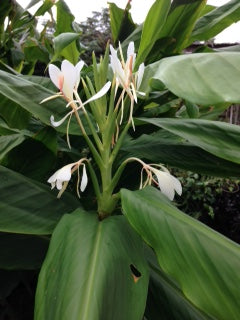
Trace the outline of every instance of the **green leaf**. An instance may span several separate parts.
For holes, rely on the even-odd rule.
[[[30,113],[27,111],[21,108],[17,102],[13,101],[9,101],[9,99],[3,95],[1,93],[0,95],[0,99],[1,103],[0,108],[0,115],[11,128],[24,129],[26,128],[29,122],[30,118]],[[7,85],[7,84],[8,83],[4,84]]]
[[[57,140],[57,136],[56,132],[53,128],[47,127],[45,127],[38,132],[37,132],[33,138],[38,141],[39,141],[45,145],[54,155],[57,155],[58,147]]]
[[[42,16],[52,8],[55,3],[53,2],[55,1],[49,0],[44,0],[42,5],[39,7],[34,15],[35,16]]]
[[[156,189],[149,187],[140,191],[132,192],[125,189],[121,191],[122,205],[124,213],[130,223],[137,232],[141,235],[145,242],[153,248],[157,256],[159,265],[164,272],[175,280],[188,300],[199,309],[210,315],[214,318],[221,320],[229,319],[238,320],[239,316],[240,277],[239,273],[240,265],[240,246],[221,235],[194,219],[179,210],[171,203]]]
[[[40,273],[36,296],[35,320],[60,320],[66,319],[97,320],[120,320],[124,319],[141,320],[143,316],[146,300],[148,281],[148,272],[143,252],[143,245],[141,240],[122,216],[115,216],[99,221],[98,215],[77,210],[73,214],[64,216],[54,231],[47,256]]]
[[[48,238],[39,237],[35,236],[29,236],[16,234],[0,233],[0,269],[11,270],[31,270],[40,268],[44,259],[48,246],[49,242]]]
[[[73,34],[74,30],[72,26],[74,19],[75,19],[69,8],[65,2],[66,1],[60,0],[56,3],[57,11],[56,30],[55,34],[54,34],[56,38],[55,37],[55,42],[57,38],[57,48],[60,46],[62,48],[60,52],[58,54],[61,54],[64,58],[68,60],[75,65],[78,61],[79,57],[79,53],[80,53],[77,47],[76,41],[79,37],[80,34],[78,34],[74,33],[76,37],[75,40]],[[53,60],[58,57],[56,52],[55,52]],[[55,44],[55,50],[59,49],[56,49],[56,42]],[[65,36],[61,36],[62,34],[64,35],[65,33]],[[60,36],[60,38],[57,37],[56,36]],[[71,37],[72,37],[72,41],[71,42]],[[71,32],[72,36],[70,36]]]
[[[216,8],[216,9],[211,11],[199,19],[196,24],[192,33],[191,38],[189,44],[197,40],[207,40],[212,38],[218,34],[232,24],[240,20],[240,5],[239,0],[231,0],[225,4]]]
[[[49,60],[49,54],[47,50],[43,47],[39,45],[35,45],[37,44],[33,42],[31,43],[27,43],[29,44],[25,45],[24,50],[25,59],[28,61],[34,62],[37,61],[37,60],[45,63],[48,64]]]
[[[130,4],[128,1],[126,8],[124,9],[119,8],[115,3],[108,3],[109,5],[110,19],[111,30],[114,43],[117,44],[119,40],[120,41],[122,42],[124,40],[134,31],[136,26],[133,22],[131,15],[129,11],[131,8]]]
[[[142,33],[141,40],[137,57],[136,61],[136,65],[140,65],[141,62],[143,62],[151,50],[156,40],[158,40],[161,33],[161,30],[166,20],[168,12],[170,8],[171,1],[169,0],[156,0],[150,9],[144,23]]]
[[[181,138],[174,136],[174,138],[166,138],[166,133],[164,136],[165,131],[158,133],[153,134],[155,135],[143,135],[136,139],[125,142],[121,150],[124,152],[124,158],[133,157],[137,157],[141,159],[145,159],[153,163],[160,163],[179,168],[211,176],[228,177],[240,177],[240,165],[217,157],[206,151],[189,143],[184,142]]]
[[[47,177],[51,171],[55,164],[56,160],[56,156],[42,143],[31,138],[26,139],[7,154],[3,159],[1,163],[3,166],[7,167],[12,170],[20,173],[30,178],[41,182],[45,182]]]
[[[150,278],[148,294],[148,298],[146,307],[145,314],[149,320],[170,320],[208,320],[213,319],[198,309],[189,301],[186,298],[181,290],[173,280],[172,278],[168,276],[160,269],[158,265],[154,254],[150,248],[147,251],[147,258],[150,268]]]
[[[198,118],[199,116],[199,107],[197,105],[193,104],[188,101],[185,101],[186,110],[189,117],[190,118]]]
[[[55,52],[54,50],[54,55],[51,61],[55,60],[61,55],[69,61],[74,64],[76,64],[78,60],[79,54],[79,52],[74,50],[75,41],[80,37],[80,34],[76,33],[69,32],[65,32],[65,33],[60,34],[53,39]]]
[[[239,143],[240,131],[240,127],[236,125],[226,123],[217,121],[188,119],[155,118],[151,119],[142,118],[141,120],[148,123],[151,123],[159,127],[161,127],[187,140],[191,143],[221,158],[240,164],[240,148]]]
[[[181,52],[187,45],[189,41],[189,37],[191,33],[198,18],[206,4],[206,0],[194,0],[186,2],[185,0],[174,0],[171,5],[171,9],[167,18],[166,22],[161,30],[160,38],[171,38],[171,42],[165,41],[163,44],[165,54],[172,54],[177,52]],[[163,48],[158,48],[158,51],[163,51]]]
[[[22,143],[25,139],[24,135],[20,134],[14,134],[10,135],[0,136],[0,144],[1,148],[0,159],[1,160],[4,158],[7,153],[17,146]]]
[[[179,97],[181,97],[193,103],[204,105],[217,104],[225,102],[234,103],[240,103],[240,97],[239,89],[240,85],[240,54],[235,52],[224,52],[220,53],[204,53],[184,55],[166,58],[147,67],[144,75],[145,79],[140,89],[146,91],[148,87],[148,82],[151,77],[158,79],[164,83],[169,90]]]
[[[0,191],[0,209],[1,213],[0,218],[0,231],[5,232],[28,234],[49,234],[52,232],[62,215],[80,206],[79,202],[73,197],[64,193],[64,196],[60,200],[56,198],[56,194],[49,187],[27,178],[19,174],[4,167],[0,166],[0,174],[1,178]]]

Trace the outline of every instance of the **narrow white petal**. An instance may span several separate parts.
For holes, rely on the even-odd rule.
[[[51,114],[50,121],[52,126],[57,127],[61,125],[67,118],[67,117],[73,113],[72,111],[70,112],[64,116],[61,120],[57,121],[54,120],[54,116],[52,115]]]
[[[134,46],[134,42],[132,41],[131,41],[128,46],[127,53],[127,58],[128,58],[132,55],[134,55],[134,50],[135,50]]]
[[[83,170],[81,182],[80,189],[82,193],[85,189],[87,185],[88,181],[88,179],[86,171],[86,167],[87,166],[83,165]]]
[[[137,85],[136,83],[137,89],[140,87],[143,77],[145,67],[143,62],[139,67],[137,74]]]
[[[41,104],[46,102],[52,100],[61,96],[61,93],[60,92],[56,94],[48,97],[42,100],[40,103]]]
[[[75,66],[77,72],[80,73],[84,65],[85,64],[83,60],[80,60]]]
[[[82,104],[84,105],[90,102],[98,99],[105,95],[107,93],[111,86],[111,81],[108,81],[97,93],[85,102]]]
[[[67,60],[62,61],[61,70],[64,76],[63,90],[62,90],[65,96],[71,100],[73,99],[73,91],[76,81],[77,77],[76,68]]]
[[[80,61],[75,65],[76,73],[76,80],[75,87],[77,88],[79,84],[80,80],[80,73],[84,65],[84,61],[80,60],[82,61]]]
[[[110,45],[110,49],[111,55],[116,55],[117,57],[117,51],[115,50],[111,44]]]
[[[171,175],[173,182],[175,191],[176,191],[179,196],[181,196],[182,192],[182,187],[180,182],[176,177],[172,176]]]
[[[52,64],[50,64],[49,67],[49,75],[51,80],[58,89],[59,89],[59,80],[58,82],[59,77],[62,73],[60,69],[54,65]]]

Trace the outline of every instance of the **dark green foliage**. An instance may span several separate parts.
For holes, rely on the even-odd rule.
[[[79,26],[82,32],[80,40],[82,52],[81,57],[89,66],[92,62],[92,52],[94,52],[97,58],[104,55],[107,43],[110,41],[111,43],[111,33],[110,24],[109,13],[107,8],[103,8],[101,12],[93,11],[92,13],[92,17],[87,18],[85,22],[80,23]]]

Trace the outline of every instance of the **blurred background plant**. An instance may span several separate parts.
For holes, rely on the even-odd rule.
[[[240,243],[240,214],[239,210],[240,188],[240,179],[232,179],[213,177],[187,171],[174,170],[176,176],[179,176],[183,187],[183,196],[177,198],[177,205],[182,211],[205,223],[217,231],[220,232],[234,241]]]

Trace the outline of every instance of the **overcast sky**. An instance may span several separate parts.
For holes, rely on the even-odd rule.
[[[119,7],[123,8],[126,6],[127,0],[92,0],[65,0],[70,9],[78,22],[87,20],[85,19],[91,16],[92,11],[100,11],[104,7],[108,7],[107,2],[112,2],[116,3]],[[134,22],[138,23],[143,22],[144,18],[145,18],[146,14],[151,6],[155,0],[131,0],[132,7],[131,11]],[[217,38],[217,42],[240,42],[240,22],[234,24],[226,30],[220,34]],[[208,0],[208,4],[216,5],[220,6],[230,1],[231,0]],[[30,0],[17,0],[24,8],[30,3]],[[35,12],[36,9],[32,11]]]

